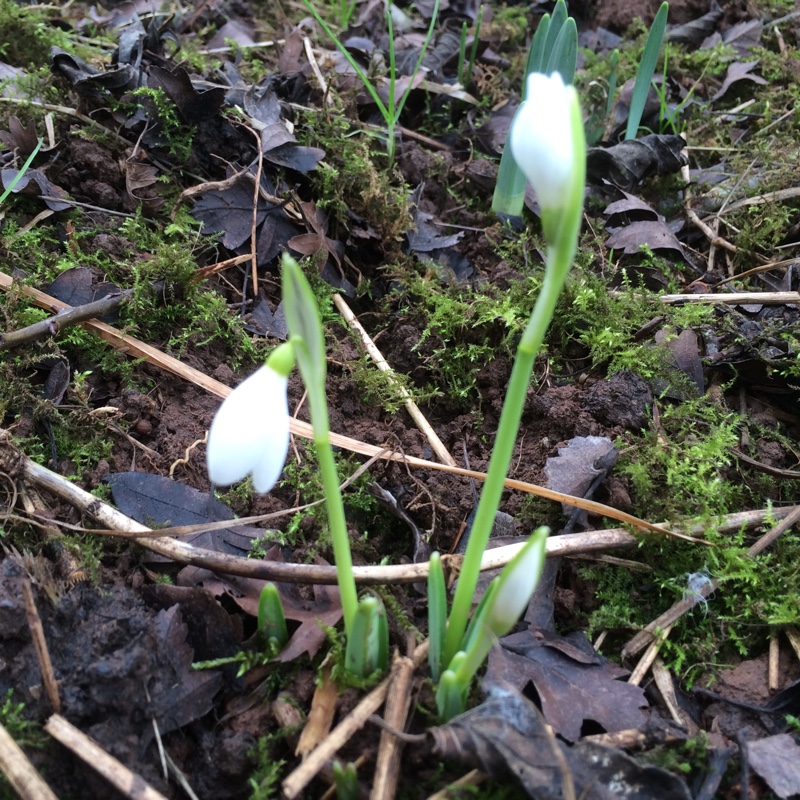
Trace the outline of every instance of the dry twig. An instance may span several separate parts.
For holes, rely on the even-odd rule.
[[[45,730],[53,737],[106,779],[120,792],[131,800],[167,800],[164,796],[149,785],[138,775],[132,772],[107,752],[95,741],[58,714],[53,714],[45,725]]]
[[[0,723],[0,769],[7,779],[13,790],[23,800],[59,800],[44,781],[28,759],[26,755],[6,729]]]

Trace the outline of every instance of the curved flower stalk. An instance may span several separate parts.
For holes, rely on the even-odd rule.
[[[533,366],[576,251],[582,217],[586,167],[585,136],[577,94],[573,86],[565,86],[559,74],[548,76],[534,74],[529,76],[526,99],[517,112],[508,138],[514,159],[530,181],[539,198],[547,250],[544,281],[531,316],[521,337],[511,375],[485,483],[479,501],[450,614],[444,644],[442,669],[448,669],[453,657],[464,648],[464,635],[479,574],[481,557],[486,547],[499,504],[514,448]]]
[[[295,365],[292,343],[285,343],[274,350],[264,366],[240,384],[223,402],[212,422],[207,442],[207,467],[212,483],[218,486],[228,486],[251,475],[255,491],[262,493],[269,492],[278,480],[284,466],[289,444],[289,418],[287,398],[288,375]]]

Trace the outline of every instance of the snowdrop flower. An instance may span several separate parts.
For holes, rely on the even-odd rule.
[[[289,342],[275,349],[264,366],[240,384],[223,402],[212,422],[207,442],[207,465],[210,479],[216,486],[228,486],[251,475],[256,492],[267,493],[275,485],[283,469],[289,445],[289,418],[287,396],[288,375],[294,365],[293,347]]]
[[[550,529],[540,526],[529,539],[522,549],[503,570],[500,576],[497,588],[489,602],[483,622],[488,629],[499,638],[506,635],[524,613],[538,584],[543,568],[546,556],[546,540]]]
[[[543,229],[549,246],[565,245],[576,238],[581,218],[585,177],[585,139],[581,114],[577,93],[573,86],[565,86],[558,72],[549,76],[539,73],[528,74],[525,99],[516,113],[509,132],[509,142],[514,159],[535,190],[541,209]]]

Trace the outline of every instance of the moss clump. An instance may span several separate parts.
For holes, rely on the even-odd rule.
[[[0,55],[5,62],[17,67],[40,67],[48,64],[50,59],[50,47],[55,46],[64,46],[66,38],[58,28],[50,24],[43,13],[43,7],[28,8],[11,0],[0,0]]]

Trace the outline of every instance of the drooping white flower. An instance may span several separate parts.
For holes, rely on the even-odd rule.
[[[520,618],[525,611],[535,590],[542,572],[546,555],[546,540],[550,529],[542,527],[534,532],[522,549],[503,570],[499,578],[498,586],[488,605],[484,619],[484,625],[498,638],[504,636]]]
[[[207,442],[207,467],[212,483],[219,486],[228,486],[251,475],[254,487],[258,492],[265,493],[271,490],[282,472],[288,450],[290,432],[287,396],[288,373],[291,369],[276,364],[271,357],[268,363],[244,381],[224,400],[212,422]]]
[[[581,217],[585,176],[585,138],[577,93],[573,86],[565,86],[559,72],[548,76],[537,72],[528,75],[525,99],[518,109],[510,129],[508,141],[515,160],[534,188],[542,213],[542,222],[548,243],[554,244],[564,226],[565,215],[575,223],[567,226],[566,238],[575,238]]]

